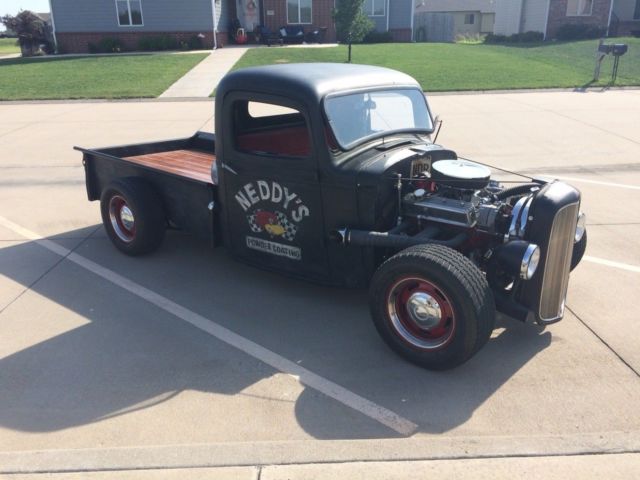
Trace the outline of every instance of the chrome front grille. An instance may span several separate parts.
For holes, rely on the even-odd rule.
[[[549,240],[545,263],[544,274],[540,299],[539,312],[540,319],[544,322],[552,322],[562,317],[564,312],[564,306],[567,292],[574,238],[579,207],[579,203],[573,203],[565,206],[559,210],[554,218]]]

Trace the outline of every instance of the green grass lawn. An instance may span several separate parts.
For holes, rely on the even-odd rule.
[[[63,99],[104,98],[133,98],[156,97],[189,70],[206,57],[207,54],[155,54],[145,55],[70,57],[51,57],[32,59],[14,59],[0,60],[0,100]]]
[[[20,48],[16,44],[16,38],[0,38],[0,55],[18,53],[20,53]]]
[[[353,46],[353,62],[383,66],[402,71],[416,78],[426,91],[487,90],[528,88],[577,87],[587,86],[593,77],[597,40],[575,42],[538,44],[530,46],[500,45],[437,44],[433,43],[359,45]],[[234,67],[234,69],[257,65],[300,62],[345,62],[347,54],[346,46],[313,49],[273,47],[249,50]],[[615,39],[616,43],[629,43],[629,51],[621,60],[616,85],[640,85],[640,38],[621,38]],[[601,81],[597,85],[607,85],[610,79],[612,64],[611,58],[607,58],[602,65]]]

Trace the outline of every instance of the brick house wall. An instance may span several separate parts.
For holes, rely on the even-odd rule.
[[[138,46],[141,38],[148,37],[154,37],[168,35],[175,38],[180,42],[182,41],[187,42],[192,36],[201,34],[205,36],[202,40],[203,48],[208,49],[213,49],[213,32],[195,32],[69,32],[59,32],[56,34],[58,45],[58,49],[60,53],[89,53],[89,44],[98,45],[103,38],[115,38],[121,42],[125,50],[132,51],[139,50]],[[218,46],[225,46],[228,42],[228,37],[226,32],[218,32],[217,36]]]
[[[593,0],[593,5],[592,14],[588,16],[567,16],[567,4],[568,0],[550,0],[548,21],[547,28],[547,38],[551,39],[555,38],[556,33],[561,26],[567,24],[574,24],[596,26],[604,30],[607,29],[612,0]]]
[[[411,28],[399,28],[395,29],[391,28],[390,27],[389,32],[391,35],[394,42],[412,42],[412,32]]]
[[[334,6],[334,0],[312,0],[312,24],[299,24],[303,29],[305,33],[309,32],[322,28],[326,28],[325,42],[336,42],[336,33],[332,13]],[[265,25],[270,28],[273,32],[277,32],[280,27],[290,25],[297,25],[287,23],[286,0],[264,0],[261,2],[262,12],[262,19]]]

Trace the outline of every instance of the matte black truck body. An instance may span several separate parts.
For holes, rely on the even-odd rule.
[[[83,151],[89,200],[100,200],[105,227],[115,245],[128,254],[147,253],[158,246],[165,228],[157,225],[162,218],[168,227],[189,231],[227,249],[238,260],[290,276],[334,286],[370,287],[372,316],[377,329],[391,347],[410,360],[428,368],[449,368],[465,361],[487,341],[493,327],[495,308],[513,317],[545,324],[562,319],[569,272],[580,261],[586,242],[583,217],[579,215],[580,193],[562,182],[533,181],[508,189],[489,178],[491,171],[478,164],[459,159],[454,152],[430,142],[436,125],[418,84],[408,75],[377,67],[325,64],[304,64],[243,69],[227,75],[216,90],[215,135],[201,132],[186,139]]]

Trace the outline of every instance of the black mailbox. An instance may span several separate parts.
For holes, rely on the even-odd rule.
[[[605,57],[610,54],[614,56],[611,84],[613,84],[617,78],[620,57],[627,53],[628,49],[628,44],[606,44],[601,40],[598,46],[597,52],[596,65],[594,76],[594,81],[599,80],[601,64]]]
[[[625,54],[628,50],[628,45],[626,44],[614,44],[610,46],[613,48],[612,49],[611,53],[616,56],[621,56]]]
[[[601,53],[605,54],[607,55],[611,53],[613,48],[613,44],[607,44],[601,43],[598,47],[598,52]]]

